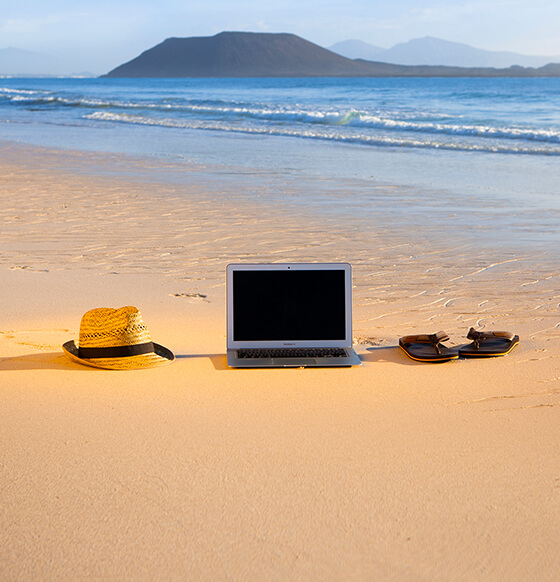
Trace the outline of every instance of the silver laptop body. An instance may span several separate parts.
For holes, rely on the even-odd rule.
[[[229,264],[226,269],[227,309],[227,362],[230,367],[298,367],[349,366],[362,364],[352,346],[352,283],[351,266],[347,263],[276,263],[272,264]]]

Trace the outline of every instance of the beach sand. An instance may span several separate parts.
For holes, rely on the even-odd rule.
[[[274,178],[175,166],[168,161],[34,148],[8,142],[0,144],[0,387],[0,577],[4,580],[541,580],[557,580],[560,574],[560,311],[558,254],[489,244],[492,234],[481,232],[474,243],[468,230],[450,227],[442,237],[437,224],[415,229],[383,216],[375,223],[343,224],[336,212],[319,214],[294,203],[279,204],[266,194]],[[349,261],[354,267],[354,336],[362,366],[346,369],[231,370],[225,363],[225,267],[230,261]],[[178,357],[172,365],[147,370],[114,372],[80,366],[63,355],[61,343],[77,338],[81,316],[91,308],[137,305],[155,341],[171,349]],[[465,343],[469,327],[516,332],[522,343],[506,357],[432,365],[413,362],[397,347],[400,335],[446,330],[455,344]],[[395,195],[388,185],[371,188],[379,202]],[[183,180],[166,179],[180,170]]]

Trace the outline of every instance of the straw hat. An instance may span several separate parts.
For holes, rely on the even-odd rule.
[[[168,364],[174,360],[174,354],[166,348],[153,342],[146,326],[138,309],[132,306],[128,306],[117,309],[107,308],[93,309],[84,314],[81,321],[78,345],[73,341],[66,342],[62,347],[66,354],[76,361],[94,367],[117,370],[139,369]]]

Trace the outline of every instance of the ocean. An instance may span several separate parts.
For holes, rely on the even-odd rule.
[[[29,144],[75,150],[131,154],[164,159],[181,167],[215,168],[223,172],[279,177],[278,186],[266,189],[268,198],[287,202],[282,180],[310,185],[291,195],[291,200],[322,213],[336,208],[344,221],[379,211],[379,197],[370,196],[372,187],[396,188],[398,192],[382,202],[395,216],[408,217],[411,225],[424,221],[445,222],[446,213],[464,214],[464,224],[474,232],[482,216],[489,234],[493,223],[503,239],[508,227],[519,242],[545,244],[560,239],[560,78],[514,79],[482,78],[300,79],[27,79],[5,78],[0,79],[0,138]],[[178,171],[169,180],[188,179]],[[327,205],[321,187],[330,191]]]

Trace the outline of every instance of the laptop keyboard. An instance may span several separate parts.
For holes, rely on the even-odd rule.
[[[348,353],[342,348],[275,348],[273,349],[239,349],[237,352],[239,358],[301,358],[299,357],[310,358],[339,357],[346,357]]]

